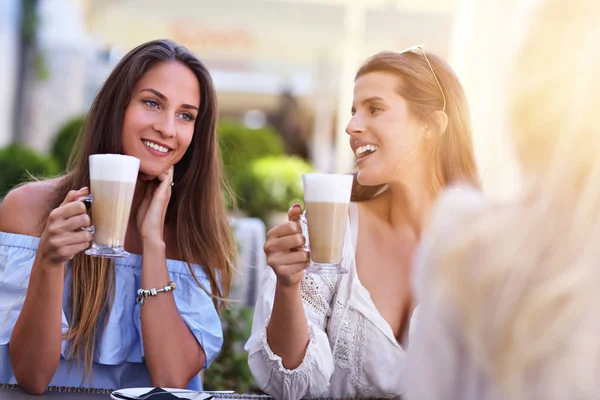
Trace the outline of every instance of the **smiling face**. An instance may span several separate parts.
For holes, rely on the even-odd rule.
[[[193,138],[195,122],[200,102],[200,90],[198,80],[192,71],[180,63],[174,62],[168,62],[159,64],[150,69],[137,83],[132,90],[130,101],[125,112],[122,134],[122,145],[124,153],[140,159],[140,172],[152,177],[156,177],[178,162],[183,157]]]
[[[357,178],[359,183],[366,186],[373,186],[401,181],[404,175],[412,174],[424,166],[423,136],[426,130],[424,124],[416,118],[410,110],[407,101],[398,94],[397,90],[402,80],[391,72],[375,71],[361,76],[355,81],[354,96],[352,108],[352,117],[345,130],[350,136],[350,144],[357,160],[358,174]]]

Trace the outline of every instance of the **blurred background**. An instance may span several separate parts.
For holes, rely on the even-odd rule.
[[[497,43],[482,42],[473,30],[488,29],[485,22],[495,14],[494,1],[458,0],[173,0],[168,2],[155,0],[0,0],[0,89],[0,199],[16,184],[35,177],[60,175],[89,106],[108,74],[125,53],[142,42],[159,38],[173,39],[196,53],[210,69],[218,92],[220,115],[218,131],[227,175],[238,197],[239,209],[231,212],[241,256],[234,297],[240,302],[223,315],[227,338],[222,354],[205,375],[207,389],[232,389],[242,392],[254,389],[242,347],[249,330],[256,290],[266,266],[262,249],[266,229],[284,218],[289,206],[302,198],[300,174],[308,171],[349,172],[353,169],[353,158],[344,129],[350,115],[354,74],[366,57],[383,50],[401,50],[419,43],[449,61],[464,84],[472,111],[476,152],[487,195],[500,196],[512,193],[519,184],[502,127],[484,106],[502,84],[486,73],[486,63],[498,61],[478,58],[476,49],[502,45],[502,35],[511,29],[509,21],[497,31]]]

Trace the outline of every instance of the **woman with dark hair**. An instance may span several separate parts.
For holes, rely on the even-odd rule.
[[[0,209],[0,319],[0,383],[17,383],[30,393],[43,393],[48,385],[105,388],[152,386],[201,388],[200,371],[212,362],[222,346],[222,329],[218,314],[221,301],[229,292],[235,247],[222,198],[223,183],[215,130],[217,117],[216,96],[212,80],[205,66],[185,48],[169,41],[161,40],[142,44],[127,54],[115,68],[99,92],[89,112],[67,174],[55,179],[25,184],[7,194]],[[115,261],[87,256],[82,252],[90,246],[91,234],[83,229],[91,224],[84,203],[77,200],[89,192],[89,155],[104,153],[131,155],[140,160],[140,170],[126,233],[125,248],[134,255]],[[136,290],[162,287],[170,281],[176,282],[176,290],[149,298],[142,304],[136,304]]]
[[[304,240],[298,219],[302,212],[300,205],[289,210],[289,222],[273,228],[267,235],[265,249],[272,272],[266,276],[255,311],[252,335],[247,344],[250,367],[260,387],[277,398],[298,399],[305,397],[363,397],[384,398],[397,397],[404,392],[404,373],[409,327],[414,306],[410,286],[411,261],[422,228],[426,223],[434,200],[440,190],[456,181],[479,186],[471,138],[468,108],[461,85],[451,69],[443,60],[418,46],[400,53],[383,52],[367,60],[356,75],[351,118],[346,128],[358,167],[349,214],[351,228],[346,238],[343,263],[348,275],[326,275],[304,274],[310,256],[302,247]]]

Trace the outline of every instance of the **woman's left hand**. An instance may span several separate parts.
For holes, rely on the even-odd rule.
[[[158,176],[157,179],[149,182],[142,202],[137,212],[137,226],[141,236],[142,242],[150,240],[164,241],[163,234],[166,212],[171,197],[174,167],[170,167],[166,172]]]

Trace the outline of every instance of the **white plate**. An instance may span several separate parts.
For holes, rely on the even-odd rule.
[[[209,398],[212,396],[206,392],[204,397],[200,392],[191,390],[184,389],[166,388],[161,388],[164,390],[180,398],[186,399],[190,399],[201,400],[204,398]],[[121,389],[114,391],[125,396],[140,396],[149,392],[155,388],[151,387],[143,387],[141,388],[133,388]],[[110,394],[111,399],[120,400],[124,400],[119,398],[112,395],[112,393]],[[149,400],[153,397],[158,397],[156,396],[150,396]]]

